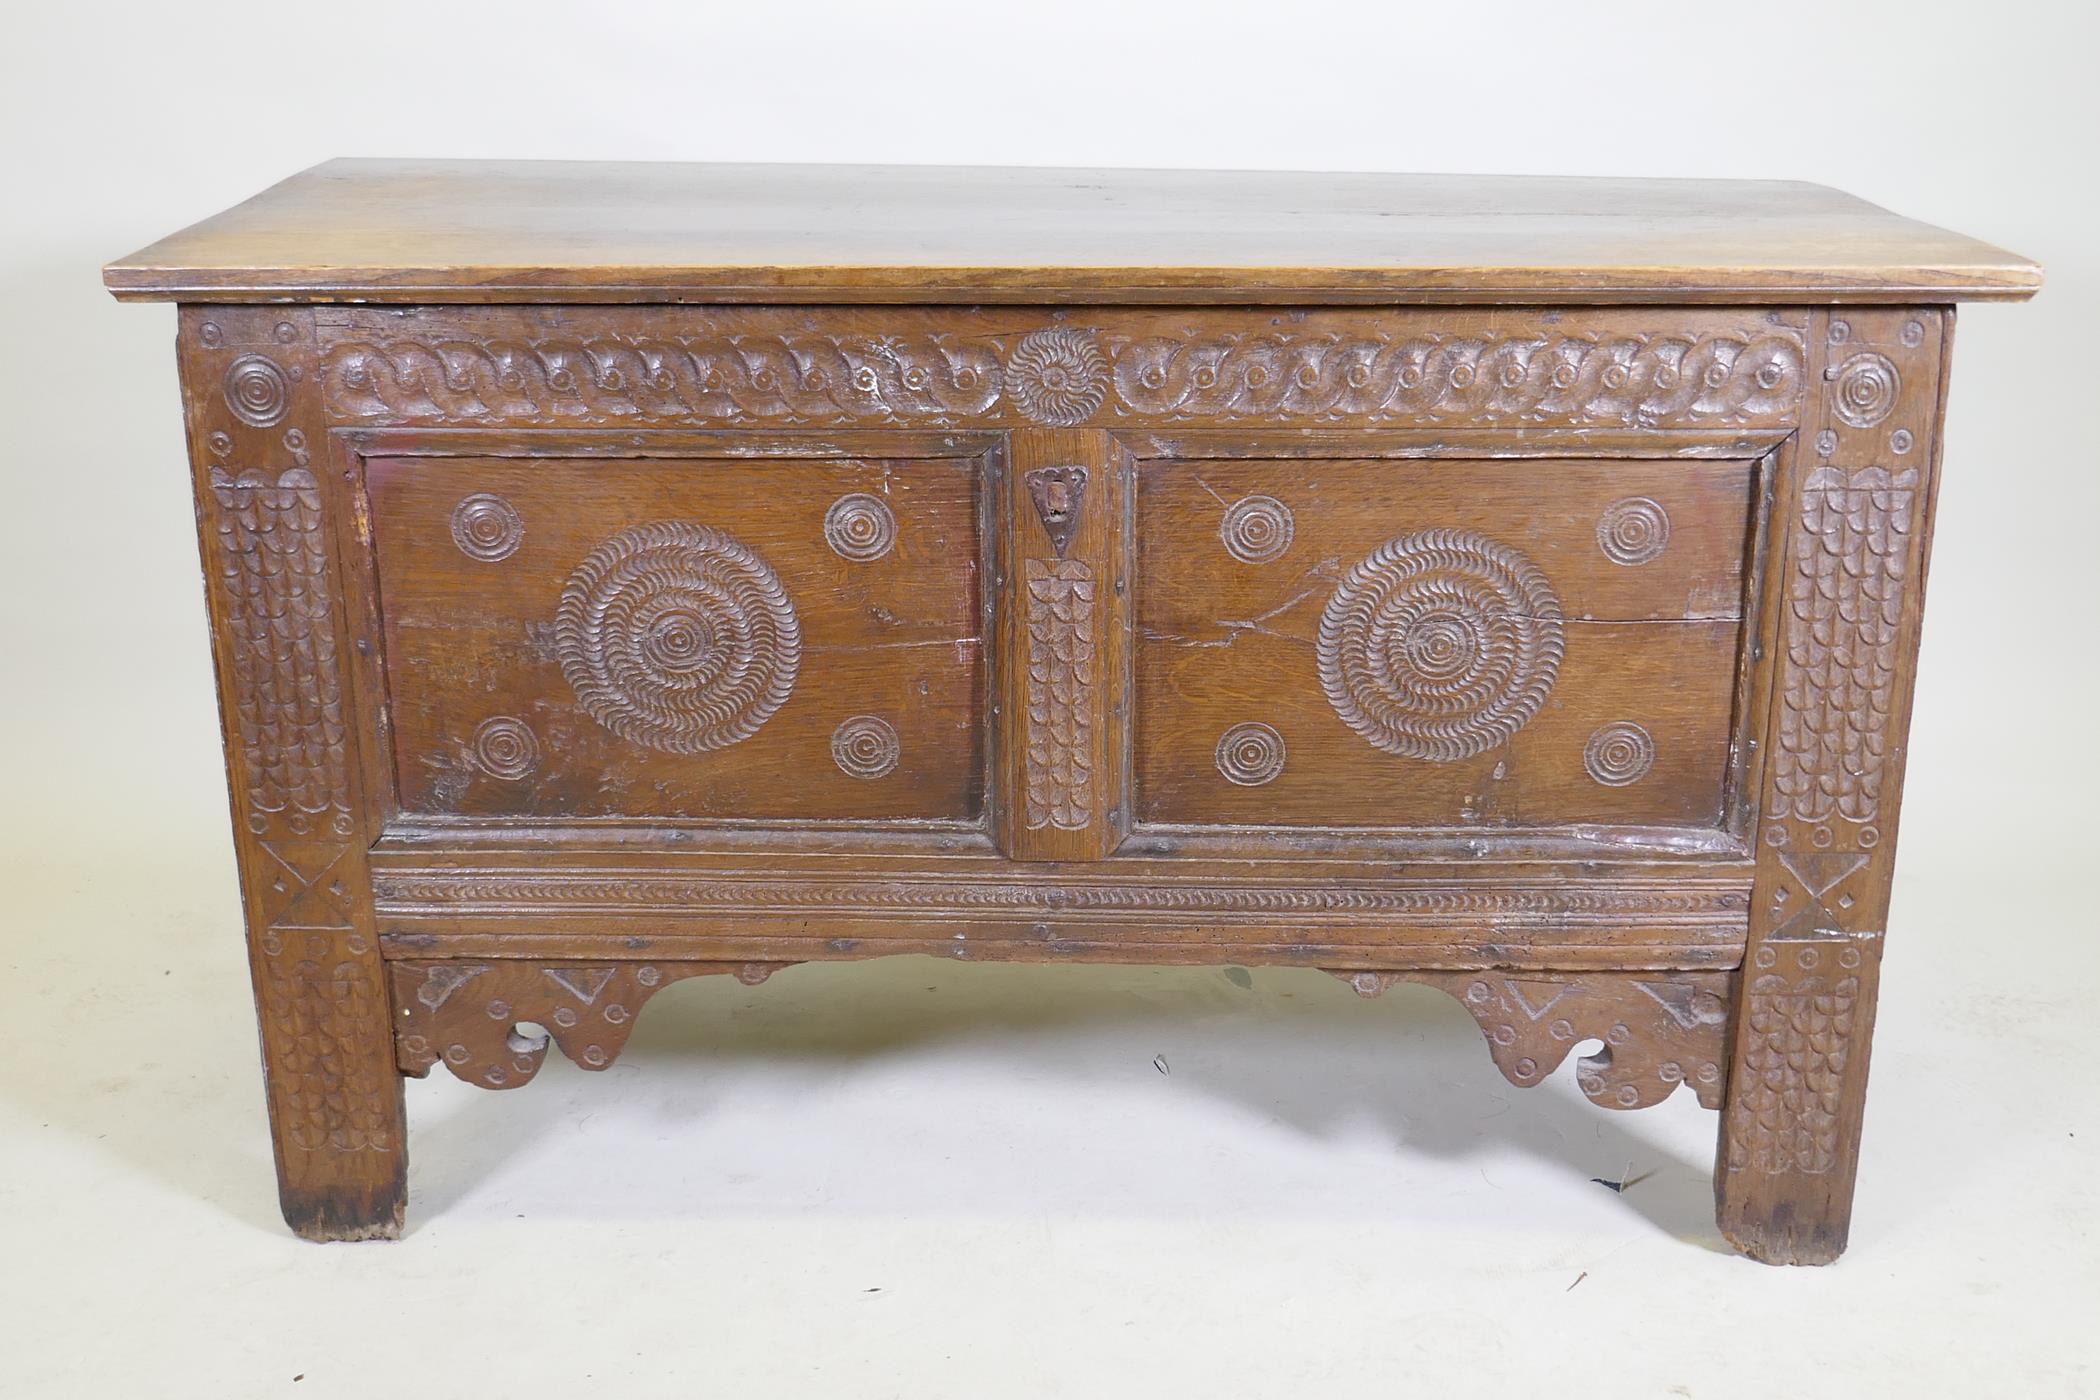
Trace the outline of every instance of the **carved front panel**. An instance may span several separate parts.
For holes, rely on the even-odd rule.
[[[1712,825],[1720,820],[1728,765],[1754,470],[1749,461],[1210,460],[1146,462],[1138,495],[1138,817],[1151,822],[1384,826],[1513,826],[1595,821]]]
[[[395,773],[406,810],[487,815],[970,819],[981,803],[983,649],[978,594],[978,464],[970,460],[467,459],[375,456],[367,465],[390,695]]]

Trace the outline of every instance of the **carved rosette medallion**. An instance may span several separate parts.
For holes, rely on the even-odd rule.
[[[1887,418],[1894,408],[1900,395],[1900,377],[1896,365],[1884,355],[1870,351],[1853,355],[1841,364],[1827,368],[1824,375],[1831,381],[1830,409],[1841,421],[1855,428],[1870,428]]]
[[[1028,827],[1084,830],[1092,810],[1093,772],[1091,691],[1095,670],[1095,576],[1083,561],[1026,560],[1026,624],[1028,633],[1025,740],[1028,768],[1024,803]]]
[[[1225,511],[1219,532],[1222,543],[1229,554],[1244,563],[1261,564],[1272,562],[1286,553],[1294,539],[1295,519],[1291,510],[1279,500],[1264,494],[1241,498]]]
[[[857,492],[840,496],[826,512],[823,528],[824,537],[830,548],[843,558],[857,562],[868,562],[883,557],[894,547],[898,524],[888,504],[878,496]]]
[[[637,525],[610,538],[581,563],[564,586],[555,627],[556,651],[564,675],[584,712],[622,739],[666,752],[693,755],[721,748],[753,735],[789,697],[801,660],[800,621],[776,573],[748,547],[722,532],[681,521]]]
[[[1109,363],[1091,333],[1068,327],[1055,327],[1029,332],[1018,344],[1006,365],[1006,387],[1016,408],[1029,419],[1052,426],[1071,426],[1086,422],[1100,409],[1109,388]]]
[[[1219,771],[1228,781],[1241,786],[1258,786],[1267,784],[1281,774],[1286,760],[1286,747],[1282,736],[1275,728],[1263,723],[1250,721],[1233,725],[1224,732],[1216,746],[1215,761]]]
[[[475,493],[461,500],[450,516],[450,533],[457,547],[469,557],[486,562],[500,562],[515,553],[523,540],[523,522],[515,508],[500,496],[490,493]]]
[[[526,777],[539,765],[540,749],[536,736],[525,722],[512,716],[495,716],[484,720],[475,730],[470,752],[476,767],[490,776],[504,781],[515,781]]]
[[[1615,563],[1631,567],[1646,564],[1661,556],[1670,539],[1670,522],[1666,510],[1657,502],[1647,497],[1630,497],[1611,503],[1600,516],[1596,531],[1599,549]]]
[[[1382,752],[1437,762],[1455,762],[1499,747],[1536,715],[1554,684],[1564,648],[1562,607],[1544,574],[1521,552],[1474,532],[1434,529],[1388,541],[1349,570],[1321,617],[1316,653],[1322,686],[1338,717]]]
[[[290,406],[290,382],[284,370],[274,361],[263,355],[250,353],[238,356],[228,365],[223,381],[225,398],[231,413],[250,427],[265,428],[273,426],[284,418]]]
[[[1615,722],[1601,727],[1592,734],[1585,747],[1584,766],[1590,777],[1600,784],[1616,787],[1630,785],[1645,777],[1652,769],[1656,751],[1652,737],[1639,725],[1629,722]]]
[[[857,715],[845,719],[835,730],[831,739],[831,751],[834,761],[841,771],[854,778],[872,780],[886,776],[897,767],[900,757],[900,739],[892,725],[877,716]]]

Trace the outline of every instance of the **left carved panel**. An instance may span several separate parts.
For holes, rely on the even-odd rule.
[[[364,851],[368,826],[344,653],[348,638],[333,526],[340,506],[319,453],[322,431],[310,314],[303,309],[222,307],[182,312],[181,358],[199,522],[267,1087],[284,1213],[295,1231],[317,1240],[391,1236],[399,1231],[405,1167],[401,1081],[394,1060],[386,991],[373,929]]]

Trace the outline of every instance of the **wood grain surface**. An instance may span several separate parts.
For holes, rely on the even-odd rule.
[[[1830,188],[1790,182],[1194,171],[367,160],[335,160],[296,175],[247,202],[108,266],[104,281],[119,297],[196,300],[272,297],[408,302],[707,301],[1052,302],[1761,301],[2024,299],[2039,286],[2039,269],[2012,253],[1895,215]]]

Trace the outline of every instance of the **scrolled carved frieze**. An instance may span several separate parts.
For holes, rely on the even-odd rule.
[[[493,1089],[515,1088],[532,1080],[543,1064],[550,1042],[582,1069],[601,1070],[609,1066],[623,1049],[642,1004],[664,985],[693,976],[730,973],[749,984],[759,983],[786,963],[671,962],[576,965],[506,959],[486,962],[397,962],[390,965],[399,1070],[419,1078],[440,1062],[462,1081]]]
[[[599,546],[578,566],[563,588],[554,630],[557,659],[583,711],[622,739],[667,752],[691,755],[717,749],[753,735],[789,697],[801,660],[800,624],[795,610],[775,572],[750,548],[719,530],[679,521],[660,521],[628,528]]]
[[[1555,681],[1563,652],[1563,615],[1559,599],[1539,568],[1521,552],[1469,530],[1434,529],[1388,541],[1349,569],[1322,615],[1315,654],[1322,686],[1337,715],[1367,742],[1388,753],[1436,762],[1453,762],[1498,748],[1537,713]]]
[[[1366,997],[1378,995],[1400,980],[1434,986],[1457,998],[1480,1025],[1496,1065],[1514,1085],[1535,1086],[1560,1066],[1576,1043],[1601,1039],[1603,1048],[1577,1062],[1578,1085],[1591,1101],[1607,1108],[1632,1109],[1658,1104],[1680,1085],[1688,1085],[1703,1106],[1718,1110],[1724,1103],[1732,974],[1715,972],[1591,973],[1578,975],[1362,971],[1330,970]]]
[[[612,308],[565,313],[560,332],[509,310],[432,311],[405,318],[343,313],[327,323],[320,381],[330,416],[342,422],[575,426],[705,422],[852,423],[989,421],[1055,427],[1122,422],[1345,423],[1672,428],[1783,426],[1798,415],[1806,361],[1801,331],[1780,321],[1670,315],[1332,311],[1307,314],[1280,328],[1273,318],[1223,310],[1190,317],[1098,307],[1082,322],[1034,323],[1005,312],[902,308],[817,314],[776,307],[662,311],[646,319]]]
[[[331,415],[353,421],[423,421],[464,424],[574,424],[750,418],[777,421],[952,419],[985,413],[1000,397],[1000,363],[995,347],[934,334],[853,337],[785,332],[681,337],[604,334],[523,339],[392,336],[379,340],[345,339],[328,347],[322,367],[324,397]]]
[[[1354,336],[1344,333],[1191,334],[1140,338],[1118,347],[1114,381],[1120,401],[1134,414],[1219,419],[1409,419],[1487,423],[1547,420],[1642,427],[1749,423],[1789,411],[1801,391],[1803,351],[1798,335],[1776,328],[1761,336],[1569,335],[1545,331],[1471,336],[1430,331],[1392,336]]]

